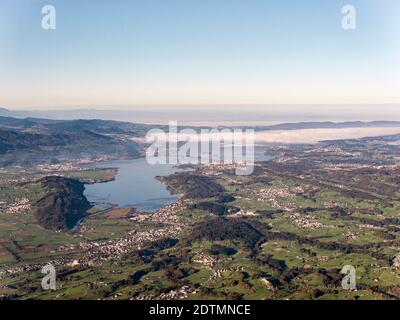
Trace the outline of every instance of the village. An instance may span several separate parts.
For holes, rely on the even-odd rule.
[[[0,202],[0,215],[1,213],[10,214],[16,214],[20,213],[25,212],[31,208],[30,202],[29,199],[25,198],[20,198],[22,199],[17,199],[12,203]]]
[[[48,262],[55,267],[60,266],[64,266],[74,267],[78,266],[85,267],[98,265],[107,261],[118,259],[126,255],[135,250],[139,250],[145,246],[159,239],[178,236],[188,225],[178,214],[190,204],[190,200],[178,200],[177,202],[162,208],[151,214],[142,215],[138,213],[141,217],[146,216],[145,220],[147,220],[158,223],[163,226],[159,228],[153,228],[143,231],[133,231],[129,232],[124,236],[117,239],[100,242],[82,242],[77,246],[71,245],[67,246],[61,245],[57,251],[59,253],[65,255],[65,258],[51,261]],[[23,272],[31,272],[42,268],[44,264],[34,264],[10,268],[4,266],[0,271],[0,279],[7,276],[11,276]],[[81,258],[68,259],[68,255],[75,252],[80,252]],[[27,206],[25,204],[18,206]]]

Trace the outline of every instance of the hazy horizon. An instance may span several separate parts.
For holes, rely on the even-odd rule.
[[[335,122],[354,121],[400,121],[400,104],[387,104],[383,105],[231,105],[227,106],[223,105],[161,106],[134,106],[122,108],[118,107],[94,107],[62,109],[16,109],[6,108],[11,112],[6,115],[21,117],[37,117],[62,120],[83,119],[100,119],[152,124],[166,124],[170,121],[177,121],[183,125],[267,125],[291,122],[308,122],[331,121]]]

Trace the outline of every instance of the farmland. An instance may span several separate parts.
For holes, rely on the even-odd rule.
[[[388,138],[324,142],[318,145],[266,146],[264,151],[274,155],[273,160],[257,162],[252,176],[236,176],[229,165],[197,166],[191,171],[160,178],[173,191],[183,195],[176,203],[162,208],[152,213],[140,212],[132,208],[90,208],[79,227],[66,231],[46,230],[35,221],[34,203],[47,192],[38,181],[44,175],[27,168],[30,173],[20,176],[10,168],[1,192],[2,207],[27,199],[22,205],[31,205],[11,213],[2,212],[0,216],[0,285],[2,298],[8,299],[223,299],[399,299],[400,269],[400,209],[398,149],[387,143]],[[66,177],[88,182],[114,179],[111,170],[104,171],[76,170],[62,174]],[[57,291],[46,291],[41,288],[41,267],[50,261],[57,269]],[[347,265],[355,267],[357,290],[347,290],[342,287],[342,268]]]

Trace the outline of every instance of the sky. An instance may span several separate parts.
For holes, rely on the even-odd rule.
[[[388,0],[283,0],[277,1],[261,0],[74,0],[0,0],[0,105],[11,109],[97,107],[101,106],[166,105],[295,104],[373,104],[400,103],[400,1]],[[343,5],[351,4],[356,8],[357,22],[356,30],[344,30],[341,25]],[[56,30],[45,30],[41,28],[42,7],[49,4],[56,8]]]

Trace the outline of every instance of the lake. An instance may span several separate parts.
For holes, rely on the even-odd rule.
[[[95,203],[100,208],[108,208],[112,204],[122,207],[134,207],[140,211],[153,212],[162,207],[172,203],[178,199],[178,195],[171,194],[161,182],[155,179],[156,176],[166,176],[182,170],[177,168],[173,165],[149,165],[144,157],[139,159],[111,161],[103,162],[90,165],[91,168],[117,168],[119,169],[114,181],[109,182],[86,185],[85,195],[89,201]],[[256,146],[255,151],[255,160],[260,161],[268,160],[273,158],[264,154],[264,148]]]
[[[89,201],[102,204],[111,203],[118,205],[120,207],[132,207],[136,208],[140,211],[153,212],[162,207],[176,201],[179,195],[172,195],[161,182],[155,179],[156,176],[165,176],[180,171],[172,165],[158,165],[152,166],[147,163],[145,157],[140,159],[116,161],[109,161],[95,164],[90,166],[97,168],[119,168],[118,173],[114,181],[103,183],[98,183],[90,185],[86,185],[85,194]]]

